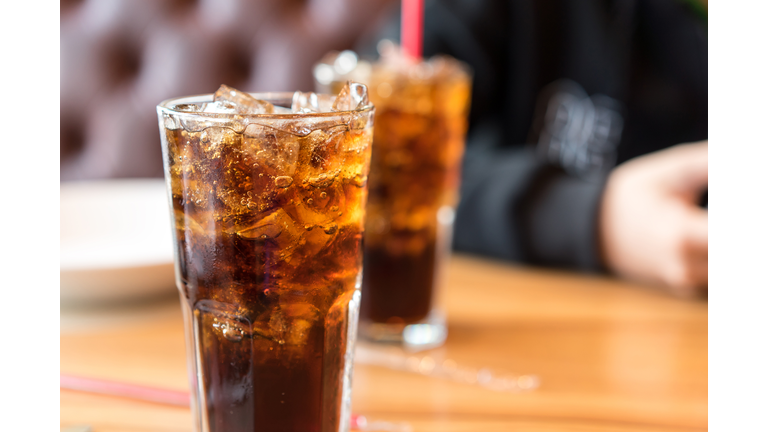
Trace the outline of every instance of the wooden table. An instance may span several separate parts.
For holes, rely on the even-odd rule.
[[[444,300],[449,318],[449,336],[445,346],[425,354],[452,359],[460,364],[539,376],[541,386],[532,392],[498,392],[467,384],[362,364],[355,365],[353,411],[373,419],[410,423],[415,431],[690,431],[707,429],[707,302],[678,300],[651,289],[608,278],[522,267],[465,256],[454,256],[451,261]],[[62,311],[61,372],[180,390],[188,389],[181,313],[176,299],[170,299],[127,309],[92,311]],[[61,390],[61,427],[89,423],[95,432],[193,431],[190,409],[115,397]]]

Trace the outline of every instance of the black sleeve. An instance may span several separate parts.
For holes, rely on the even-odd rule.
[[[461,200],[456,216],[453,248],[462,251],[533,264],[561,266],[595,271],[602,268],[597,247],[596,223],[598,207],[604,184],[604,176],[597,176],[588,180],[566,174],[563,170],[541,163],[530,146],[496,146],[493,141],[501,138],[489,128],[478,127],[471,133],[463,166]]]
[[[706,24],[683,2],[656,0],[629,0],[620,2],[553,0],[432,0],[426,2],[424,47],[426,56],[444,52],[468,63],[474,70],[472,108],[462,183],[461,198],[455,222],[454,249],[527,263],[590,270],[603,270],[598,237],[598,213],[607,175],[613,165],[678,143],[706,139],[707,122],[706,51]],[[594,169],[579,170],[565,158],[552,158],[551,143],[541,137],[541,105],[555,86],[588,97],[595,107],[619,120],[611,146],[602,146],[598,140],[584,142],[602,158]]]

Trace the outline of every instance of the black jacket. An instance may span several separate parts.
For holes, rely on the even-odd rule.
[[[602,268],[597,247],[596,218],[605,180],[612,167],[629,159],[679,143],[707,139],[707,14],[692,1],[672,0],[427,0],[425,7],[424,55],[448,54],[468,63],[474,70],[472,105],[460,203],[456,219],[454,249],[534,264],[597,270]],[[396,36],[398,29],[394,24],[387,34]]]

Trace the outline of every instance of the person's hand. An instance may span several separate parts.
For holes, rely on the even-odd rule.
[[[706,291],[708,284],[708,211],[698,206],[698,202],[708,183],[708,142],[703,142],[679,145],[634,159],[618,166],[609,176],[600,209],[598,233],[603,259],[608,269],[623,277],[663,285],[676,295],[690,297]]]

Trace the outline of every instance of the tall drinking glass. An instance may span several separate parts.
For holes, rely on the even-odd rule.
[[[343,84],[346,76],[355,76],[369,85],[371,101],[376,105],[376,121],[371,169],[364,250],[364,270],[360,328],[361,335],[375,341],[401,342],[412,348],[425,348],[441,344],[447,335],[445,314],[440,306],[441,278],[449,255],[455,208],[458,202],[461,163],[467,126],[471,87],[471,76],[468,66],[450,57],[439,56],[423,62],[392,55],[371,64],[357,60],[355,53],[347,52],[329,54],[314,70],[318,89],[333,89]]]
[[[363,229],[374,110],[365,97],[359,104],[334,104],[335,109],[322,112],[296,107],[297,99],[312,100],[317,110],[317,94],[241,94],[231,91],[233,103],[213,100],[212,94],[164,101],[158,108],[165,172],[171,207],[175,247],[176,278],[184,314],[193,410],[198,432],[272,431],[345,431],[349,428],[352,363],[360,299]],[[255,112],[240,106],[238,98],[246,99],[257,107]]]

